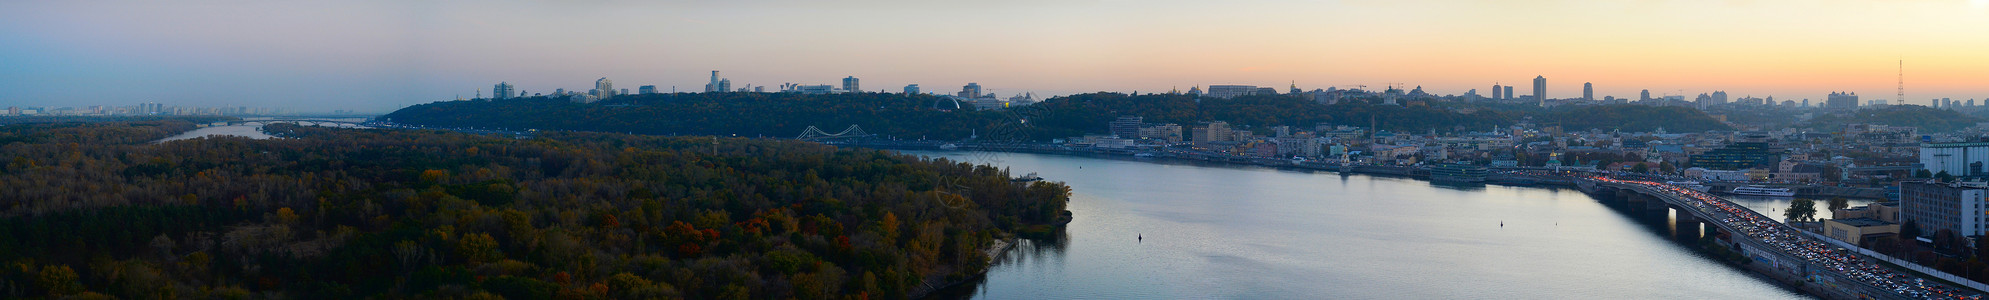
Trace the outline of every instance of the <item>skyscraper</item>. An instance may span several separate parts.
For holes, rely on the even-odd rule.
[[[1842,109],[1846,110],[1855,109],[1859,106],[1859,96],[1854,93],[1846,92],[1833,92],[1827,96],[1826,100],[1823,104],[1824,108],[1835,109]]]
[[[1509,100],[1515,98],[1515,86],[1505,86],[1503,91],[1504,93],[1504,100]]]
[[[917,84],[909,84],[903,88],[904,94],[909,95],[913,95],[921,93],[919,85]]]
[[[1640,95],[1639,102],[1650,101],[1652,100],[1650,92],[1648,89],[1643,89],[1645,90],[1642,90]]]
[[[723,87],[720,86],[721,81],[719,71],[715,70],[711,72],[709,83],[705,87],[704,92],[715,92],[724,91]]]
[[[842,80],[842,87],[844,91],[850,93],[854,93],[861,92],[859,85],[858,79],[852,76],[848,76]]]
[[[1492,88],[1492,99],[1497,100],[1504,100],[1505,93],[1505,89],[1499,84],[1495,84]]]
[[[654,94],[658,93],[655,85],[643,85],[638,88],[638,93],[643,94]]]
[[[1583,99],[1587,101],[1594,101],[1593,92],[1593,88],[1592,83],[1584,83],[1583,88]]]
[[[596,87],[600,94],[598,96],[603,99],[610,98],[616,94],[616,90],[612,86],[612,81],[604,77],[597,80]]]
[[[501,82],[493,87],[493,98],[499,100],[507,99],[513,96],[513,86],[505,82]]]
[[[981,97],[982,87],[977,83],[969,83],[963,87],[962,91],[958,95],[959,97],[970,98],[977,98]]]
[[[1547,97],[1546,94],[1546,80],[1543,75],[1535,77],[1533,84],[1534,95],[1541,106],[1545,106]]]
[[[731,82],[727,79],[721,79],[716,82],[716,86],[715,91],[723,92],[727,92],[731,91]]]

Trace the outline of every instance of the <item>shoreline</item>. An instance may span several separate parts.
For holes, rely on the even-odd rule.
[[[1027,153],[1139,160],[1166,159],[1219,164],[1334,172],[1345,175],[1355,174],[1384,177],[1406,178],[1429,181],[1430,169],[1426,166],[1395,166],[1360,164],[1341,165],[1312,162],[1294,162],[1288,159],[1267,158],[1220,154],[1173,151],[1148,151],[1124,149],[1083,149],[1044,144],[999,144],[993,145],[977,144],[955,145],[950,149],[943,143],[918,141],[920,142],[867,142],[823,143],[831,146],[894,150]],[[1834,197],[1888,201],[1881,189],[1789,184],[1763,184],[1779,187],[1786,187],[1799,192],[1796,197],[1819,199]],[[1484,182],[1471,184],[1500,185],[1522,187],[1548,187],[1571,186],[1572,182],[1555,182],[1526,176],[1502,177],[1495,174]],[[1594,170],[1574,167],[1489,167],[1494,170],[1521,171],[1561,171]],[[1747,185],[1746,183],[1708,182],[1712,186],[1725,187]]]
[[[920,289],[908,294],[908,299],[924,299],[936,292],[983,278],[1001,258],[1017,246],[1018,237],[1010,237],[1005,239],[997,238],[986,248],[981,251],[988,254],[988,265],[981,270],[969,276],[937,285],[929,284],[921,284]]]

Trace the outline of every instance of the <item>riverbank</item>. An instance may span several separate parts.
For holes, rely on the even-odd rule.
[[[1177,159],[1194,161],[1278,168],[1285,168],[1378,176],[1401,177],[1423,180],[1429,180],[1430,167],[1362,164],[1349,164],[1256,157],[1202,151],[1115,149],[1072,147],[1050,144],[1004,143],[954,143],[931,141],[825,141],[830,145],[900,150],[949,151],[982,151],[1129,158]],[[1498,184],[1512,186],[1567,185],[1572,183],[1558,182],[1553,178],[1512,173],[1519,171],[1595,171],[1591,168],[1561,167],[1491,167],[1495,172],[1486,178],[1485,184]],[[1797,197],[1818,198],[1842,197],[1857,199],[1887,200],[1884,189],[1782,184],[1760,184],[1768,186],[1789,188],[1798,193]],[[1720,190],[1729,190],[1747,183],[1708,183]],[[1691,179],[1646,176],[1655,181],[1682,181]]]
[[[1003,239],[996,239],[981,251],[988,256],[987,266],[969,276],[965,276],[956,280],[945,280],[942,276],[943,284],[934,284],[935,281],[929,278],[916,290],[909,294],[909,299],[923,299],[935,292],[951,287],[982,279],[995,263],[1015,247],[1017,238],[1010,237]]]

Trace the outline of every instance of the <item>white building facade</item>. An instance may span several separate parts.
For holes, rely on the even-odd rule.
[[[1919,156],[1921,164],[1925,170],[1935,174],[1946,172],[1951,175],[1959,177],[1976,177],[1989,176],[1989,143],[1979,143],[1936,143],[1922,144],[1919,149]]]

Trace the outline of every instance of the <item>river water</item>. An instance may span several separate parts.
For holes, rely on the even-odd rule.
[[[162,143],[164,142],[212,136],[235,136],[246,137],[254,139],[268,139],[274,137],[261,131],[261,125],[230,125],[228,126],[213,126],[201,128],[186,132],[181,134],[156,141],[153,143]]]
[[[903,151],[912,154],[1004,166],[1016,174],[1036,172],[1048,180],[1065,182],[1074,190],[1069,208],[1076,217],[1060,240],[1026,241],[991,268],[985,278],[942,291],[935,298],[984,299],[1593,299],[1779,299],[1808,297],[1693,251],[1675,239],[1664,219],[1636,218],[1573,190],[1498,186],[1444,187],[1417,180],[1175,161],[959,152]],[[1775,207],[1772,198],[1749,206]]]
[[[269,139],[275,137],[262,131],[262,125],[259,121],[266,121],[276,119],[271,117],[251,117],[242,120],[248,122],[255,122],[242,125],[222,125],[203,127],[174,136],[158,140],[152,143],[159,143],[203,137],[218,136],[235,136],[256,139]],[[327,120],[349,122],[364,122],[367,118],[324,118]],[[362,126],[348,128],[371,128]]]

